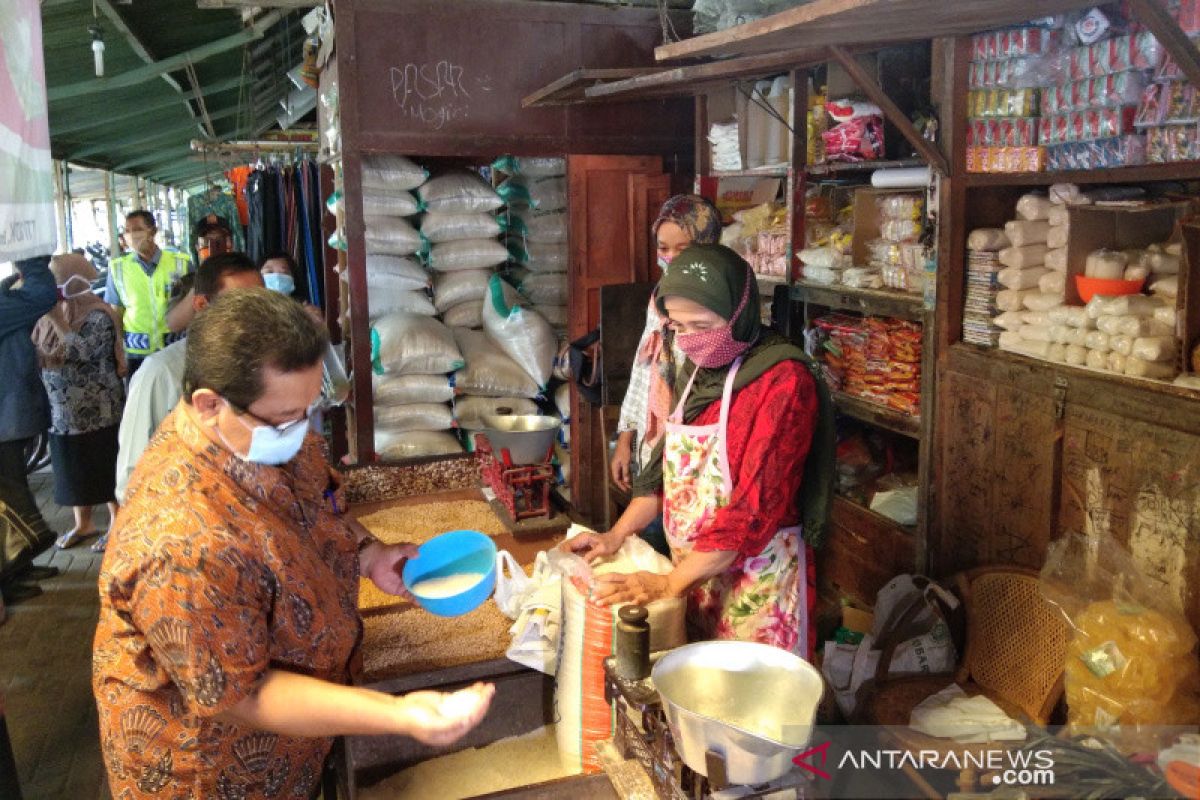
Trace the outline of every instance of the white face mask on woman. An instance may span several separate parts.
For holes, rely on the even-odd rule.
[[[91,283],[81,275],[72,275],[63,284],[57,285],[61,295],[64,299],[71,299],[85,295],[92,291]],[[79,289],[73,291],[69,289],[75,282],[81,285]]]

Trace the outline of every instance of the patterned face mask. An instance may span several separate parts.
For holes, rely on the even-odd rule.
[[[676,334],[674,340],[679,349],[698,367],[711,369],[725,366],[731,363],[750,348],[752,342],[742,342],[734,339],[732,331],[732,322],[740,316],[748,301],[752,278],[748,277],[740,303],[731,318],[730,323],[717,329],[685,334]]]

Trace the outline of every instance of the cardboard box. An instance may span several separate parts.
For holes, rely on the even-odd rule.
[[[878,198],[891,194],[925,194],[919,190],[907,189],[888,189],[862,188],[855,191],[853,203],[853,215],[852,254],[854,266],[862,267],[870,264],[870,254],[869,243],[873,240],[880,238],[881,215],[876,202]]]
[[[1084,274],[1087,256],[1097,249],[1123,250],[1167,242],[1175,234],[1177,222],[1187,207],[1181,203],[1161,203],[1131,206],[1125,205],[1077,205],[1069,207],[1069,233],[1067,259],[1066,305],[1084,305],[1077,290],[1074,276]]]

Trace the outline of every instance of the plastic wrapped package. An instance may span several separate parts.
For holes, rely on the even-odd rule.
[[[1043,266],[1047,249],[1044,244],[1036,244],[1024,247],[1009,247],[1000,251],[998,257],[1001,264],[1007,267],[1024,268],[1030,267]]]
[[[1006,223],[1004,230],[1013,247],[1025,247],[1030,245],[1047,244],[1050,227],[1046,220],[1015,220]]]
[[[1141,360],[1151,362],[1174,362],[1177,352],[1177,343],[1173,336],[1159,336],[1157,337],[1140,337],[1133,340],[1129,355]]]
[[[477,329],[482,327],[482,307],[483,301],[478,300],[460,303],[447,309],[443,314],[443,323],[452,328],[470,328]]]
[[[1067,250],[1065,247],[1056,249],[1048,249],[1044,257],[1044,266],[1049,269],[1065,274],[1067,267]]]
[[[391,431],[377,428],[375,432],[375,451],[383,460],[401,460],[415,458],[459,454],[463,450],[458,440],[453,434],[443,431]]]
[[[840,281],[841,274],[840,270],[809,266],[803,267],[803,275],[804,279],[815,284],[826,286],[827,285],[834,285]]]
[[[1065,350],[1063,362],[1073,366],[1084,366],[1086,363],[1088,351],[1085,347],[1074,344],[1068,344]]]
[[[1087,349],[1086,365],[1090,368],[1100,370],[1107,370],[1107,350]]]
[[[1086,347],[1086,343],[1087,335],[1091,332],[1087,330],[1079,328],[1070,328],[1070,333],[1066,342],[1069,345],[1073,345],[1081,347]]]
[[[565,177],[551,177],[532,179],[519,176],[515,176],[503,182],[497,188],[497,192],[509,208],[522,208],[545,212],[563,210],[567,205],[567,186]]]
[[[476,173],[463,171],[447,174],[431,179],[418,189],[418,195],[428,212],[461,213],[484,212],[494,211],[503,206],[503,201],[493,188]]]
[[[1052,324],[1063,324],[1074,328],[1088,330],[1095,327],[1095,321],[1088,315],[1085,307],[1075,306],[1061,306],[1049,311],[1049,318]]]
[[[1099,321],[1115,320],[1117,327],[1116,333],[1137,338],[1151,336],[1172,336],[1172,331],[1158,322],[1152,317],[1124,316],[1122,317],[1101,317]]]
[[[821,134],[827,161],[848,161],[853,162],[881,159],[884,155],[884,128],[882,110],[872,104],[848,100],[828,101],[824,108],[835,124]]]
[[[541,305],[537,310],[550,324],[556,328],[567,328],[569,318],[568,306],[564,305]]]
[[[1151,272],[1157,275],[1175,275],[1180,272],[1182,260],[1178,254],[1171,254],[1159,249],[1148,249],[1142,259],[1141,264],[1148,267]]]
[[[415,215],[421,211],[420,203],[410,191],[388,191],[364,188],[362,201],[364,216],[392,216],[407,217]]]
[[[1041,278],[1050,272],[1042,267],[1019,268],[1009,267],[998,271],[997,276],[998,282],[1007,289],[1015,290],[1030,289],[1038,286]]]
[[[1102,306],[1102,313],[1106,315],[1129,316],[1152,316],[1158,305],[1152,298],[1138,294],[1113,297],[1110,302]]]
[[[1151,273],[1148,267],[1139,264],[1126,267],[1123,277],[1126,281],[1144,281],[1148,279]]]
[[[1162,47],[1150,31],[1141,31],[1075,48],[1068,51],[1065,61],[1067,72],[1071,80],[1080,80],[1091,77],[1114,74],[1134,70],[1150,70],[1159,66],[1163,55]]]
[[[1046,246],[1052,250],[1055,249],[1066,249],[1069,237],[1069,226],[1051,226],[1048,231],[1046,237]]]
[[[1037,194],[1026,194],[1019,198],[1016,205],[1016,213],[1019,220],[1033,221],[1038,220],[1048,220],[1051,204],[1050,198]]]
[[[428,177],[428,171],[404,156],[396,155],[371,155],[363,158],[362,175],[362,185],[364,190],[373,189],[388,191],[404,191],[416,189],[424,183]]]
[[[1123,374],[1127,364],[1128,356],[1115,351],[1110,351],[1106,357],[1106,369],[1111,372]]]
[[[1052,327],[1041,325],[1027,325],[1022,326],[1018,332],[1023,340],[1027,341],[1052,342]]]
[[[509,301],[501,286],[503,282],[499,276],[493,276],[486,290],[487,301],[484,306],[484,327],[490,337],[533,378],[541,390],[545,390],[549,381],[558,347],[557,339],[549,323],[533,310]]]
[[[373,400],[378,405],[393,405],[431,403],[448,403],[454,398],[455,390],[453,383],[446,375],[407,375],[395,376],[385,373],[372,375]]]
[[[1133,337],[1117,334],[1119,335],[1110,335],[1109,342],[1110,348],[1112,352],[1125,356],[1131,355],[1134,341]]]
[[[1064,344],[1051,342],[1047,350],[1045,358],[1050,361],[1058,363],[1063,363],[1066,359],[1066,354],[1067,346]]]
[[[520,210],[509,212],[509,236],[525,243],[559,244],[568,242],[568,215],[562,212],[554,212],[543,214]]]
[[[1154,320],[1163,325],[1168,327],[1174,331],[1178,323],[1178,313],[1176,308],[1173,306],[1161,306],[1155,309],[1153,313]]]
[[[1074,330],[1068,326],[1059,324],[1049,326],[1049,336],[1051,342],[1061,344],[1067,344]]]
[[[455,384],[460,391],[472,395],[535,398],[539,393],[539,388],[532,377],[483,332],[456,327],[454,337],[466,363],[455,375]]]
[[[384,217],[364,217],[364,244],[368,254],[407,256],[422,250],[423,242],[418,231],[404,219],[399,217]]]
[[[1101,249],[1092,252],[1087,255],[1085,265],[1085,275],[1090,278],[1094,278],[1106,280],[1121,280],[1128,262],[1124,253],[1115,250]]]
[[[1172,380],[1177,375],[1178,371],[1173,361],[1154,361],[1142,359],[1135,356],[1131,356],[1125,360],[1124,374],[1131,377],[1147,378],[1158,380]]]
[[[1119,316],[1101,316],[1096,322],[1096,329],[1110,336],[1117,336],[1122,334],[1122,329],[1126,320],[1130,318]],[[1139,319],[1135,317],[1131,319]]]
[[[1109,312],[1109,308],[1116,298],[1102,295],[1094,295],[1090,301],[1088,301],[1085,307],[1088,316],[1093,320],[1110,313],[1121,315],[1117,312]]]
[[[506,262],[509,256],[507,248],[495,239],[472,239],[470,240],[450,241],[433,245],[428,256],[429,268],[441,273],[469,270],[489,269]]]
[[[1049,199],[1053,204],[1062,205],[1088,204],[1092,201],[1085,195],[1082,192],[1077,185],[1069,183],[1052,184],[1048,192]]]
[[[1159,581],[1147,578],[1127,550],[1107,535],[1070,534],[1051,544],[1040,581],[1042,595],[1057,606],[1071,627],[1066,657],[1065,690],[1069,724],[1075,733],[1120,729],[1124,742],[1136,750],[1155,752],[1159,747],[1155,727],[1194,724],[1200,717],[1200,662],[1195,656],[1197,636]],[[1146,740],[1137,745],[1133,739],[1147,726]]]
[[[375,424],[380,428],[394,432],[415,431],[430,431],[447,430],[453,427],[454,421],[450,406],[444,403],[422,403],[391,405],[380,405],[376,403],[374,411]]]
[[[1056,204],[1052,204],[1047,220],[1052,228],[1069,228],[1069,212],[1066,205]],[[1067,245],[1064,244],[1056,246],[1063,247]]]
[[[1178,294],[1178,274],[1173,274],[1160,277],[1156,277],[1149,286],[1149,290],[1156,295],[1164,296],[1170,298],[1175,298]]]
[[[799,252],[798,257],[805,266],[826,269],[842,268],[849,265],[846,257],[831,247],[805,248]]]
[[[1037,358],[1047,358],[1051,345],[1048,341],[1033,341],[1025,340],[1018,335],[1007,331],[1000,334],[998,345],[1001,349]]]
[[[1048,311],[1062,304],[1063,298],[1061,295],[1057,294],[1046,293],[1038,291],[1031,291],[1021,299],[1025,308],[1032,311]]]
[[[981,228],[970,232],[967,239],[967,246],[969,250],[984,252],[996,252],[1012,245],[1002,229],[996,228]]]
[[[462,240],[495,238],[501,234],[501,225],[493,214],[477,212],[471,213],[456,213],[432,212],[425,215],[420,222],[420,231],[426,240],[434,244]]]
[[[1064,272],[1046,270],[1044,274],[1038,280],[1038,287],[1040,292],[1060,296],[1064,296],[1066,285],[1066,276]]]
[[[1010,311],[1014,312],[1021,311],[1024,307],[1024,301],[1025,297],[1036,293],[1031,290],[1003,290],[996,293],[996,307],[1002,311]]]
[[[463,360],[450,329],[432,317],[406,313],[395,313],[377,320],[372,327],[372,361],[377,370],[394,375],[425,374],[446,374],[463,366]]]
[[[520,291],[537,306],[545,305],[560,306],[566,304],[568,296],[568,282],[566,273],[540,273],[530,275],[523,280],[519,287]]]
[[[841,282],[848,287],[864,289],[877,289],[883,287],[883,279],[877,270],[865,268],[848,268],[841,273]]]
[[[971,89],[992,88],[1006,88],[1013,89],[1034,88],[1054,83],[1058,68],[1058,59],[1049,55],[998,59],[969,64],[969,85]]]
[[[430,276],[420,265],[411,259],[402,257],[381,255],[368,255],[366,259],[367,285],[371,292],[387,292],[423,290],[430,285]]]
[[[1144,136],[1130,134],[1086,141],[1068,141],[1061,144],[1053,144],[1046,147],[1045,168],[1051,170],[1073,170],[1104,169],[1147,164],[1149,138]]]
[[[567,175],[566,159],[558,157],[518,157],[507,155],[499,158],[492,163],[492,169],[506,174],[515,176],[519,175],[531,178],[539,178]]]
[[[462,303],[474,301],[482,301],[487,292],[488,283],[493,274],[489,270],[469,269],[437,274],[433,280],[434,304],[438,311],[443,313],[453,307]]]
[[[402,290],[396,291],[380,290],[370,291],[368,297],[368,309],[369,319],[373,320],[394,313],[401,312],[433,317],[437,314],[437,310],[432,303],[426,290],[418,290]]]
[[[1111,351],[1110,336],[1108,334],[1098,331],[1090,331],[1087,336],[1085,342],[1087,348],[1092,351],[1106,354]]]

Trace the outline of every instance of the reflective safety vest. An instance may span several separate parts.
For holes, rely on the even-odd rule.
[[[183,334],[171,334],[167,328],[166,319],[171,290],[177,281],[192,271],[192,262],[188,255],[176,251],[162,250],[159,262],[152,275],[147,275],[134,252],[115,258],[109,265],[115,289],[123,309],[124,345],[127,353],[136,356],[149,355],[182,338]]]

